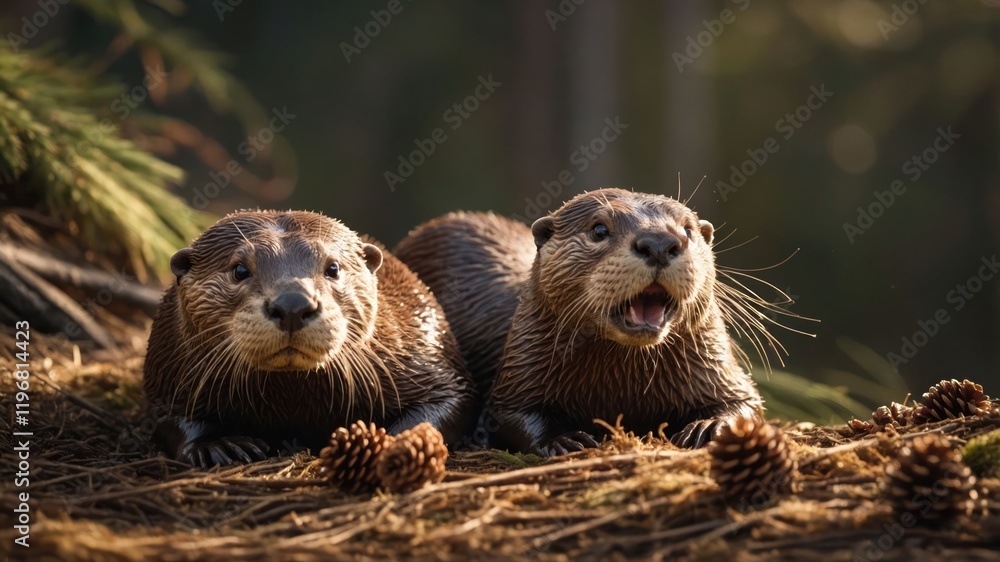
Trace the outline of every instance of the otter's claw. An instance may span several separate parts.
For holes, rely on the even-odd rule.
[[[557,436],[538,448],[538,452],[541,456],[550,457],[583,450],[587,448],[594,448],[600,445],[593,436],[583,431],[574,431]]]
[[[701,448],[708,444],[714,437],[723,424],[720,419],[703,419],[690,423],[686,427],[671,438],[671,442],[678,447],[689,448]]]
[[[255,438],[239,436],[232,436],[211,441],[191,443],[184,446],[178,453],[178,460],[203,468],[209,468],[213,466],[226,466],[238,461],[249,463],[266,458],[269,447],[265,442]]]

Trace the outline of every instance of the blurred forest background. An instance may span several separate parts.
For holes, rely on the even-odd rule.
[[[254,206],[319,210],[392,246],[416,224],[454,209],[489,209],[531,220],[584,190],[610,185],[663,194],[689,196],[706,176],[690,205],[719,229],[721,264],[750,269],[777,267],[755,273],[795,298],[793,311],[822,322],[786,321],[794,328],[817,334],[815,339],[775,329],[790,353],[784,370],[832,385],[843,385],[874,405],[904,396],[874,397],[879,388],[898,388],[901,380],[917,394],[940,378],[967,377],[986,384],[1000,380],[1000,281],[988,266],[1000,245],[1000,3],[994,0],[837,0],[676,2],[518,1],[503,3],[327,2],[128,0],[7,0],[0,7],[0,22],[15,55],[34,52],[69,54],[74,67],[119,84],[117,93],[93,89],[90,104],[138,147],[174,165],[155,171],[188,206],[215,214]],[[162,67],[169,84],[120,103],[115,102]],[[4,205],[54,205],[23,197],[24,182],[6,183]],[[155,256],[152,269],[165,270],[166,260]],[[903,357],[896,374],[890,353]],[[176,227],[178,241],[191,234]]]

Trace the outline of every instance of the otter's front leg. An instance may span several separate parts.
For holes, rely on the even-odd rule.
[[[238,435],[229,435],[221,425],[203,421],[193,420],[175,416],[166,419],[159,423],[153,435],[153,440],[173,459],[203,468],[214,466],[226,466],[238,461],[246,463],[267,458],[268,444],[261,440],[253,437]]]
[[[581,430],[560,431],[563,425],[539,411],[529,411],[527,412],[500,412],[493,415],[487,415],[484,420],[484,426],[487,431],[494,429],[498,441],[515,450],[545,457],[556,456],[599,446],[599,442],[593,435]]]
[[[690,423],[677,433],[671,437],[671,442],[675,445],[685,448],[701,448],[709,443],[727,423],[734,419],[742,417],[758,417],[756,407],[760,402],[744,401],[740,402],[720,405],[715,410],[701,411],[698,419]]]
[[[475,398],[469,392],[464,395],[446,398],[436,402],[420,404],[404,409],[397,421],[389,425],[387,432],[392,435],[396,435],[423,422],[428,422],[440,430],[447,444],[453,446],[458,444],[470,435],[474,423],[476,404]]]

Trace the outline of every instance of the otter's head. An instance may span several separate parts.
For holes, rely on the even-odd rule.
[[[218,368],[269,371],[303,371],[321,369],[332,360],[347,342],[363,344],[373,333],[377,307],[377,282],[375,274],[382,262],[382,252],[339,222],[314,212],[239,212],[226,216],[196,239],[192,245],[177,252],[169,262],[177,278],[176,287],[185,348],[197,346],[200,352],[218,355]]]
[[[681,203],[665,196],[636,193],[619,189],[603,189],[576,196],[550,215],[537,220],[531,227],[538,251],[532,274],[551,313],[557,316],[559,326],[577,330],[587,328],[605,338],[629,346],[647,346],[659,344],[674,330],[687,323],[696,322],[711,299],[715,277],[714,257],[711,248],[715,228]]]

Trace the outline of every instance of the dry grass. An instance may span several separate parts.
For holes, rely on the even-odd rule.
[[[32,338],[34,364],[31,393],[31,559],[134,561],[151,559],[176,560],[467,559],[706,559],[760,560],[773,559],[843,560],[935,558],[996,559],[1000,538],[1000,479],[980,480],[984,512],[941,526],[914,526],[884,554],[869,550],[896,518],[880,497],[878,479],[895,451],[917,432],[945,432],[961,442],[1000,427],[1000,418],[968,418],[858,439],[845,438],[845,428],[785,424],[801,466],[792,494],[752,509],[724,504],[709,474],[707,452],[678,450],[651,435],[641,439],[619,432],[600,449],[550,461],[491,450],[453,453],[446,481],[407,495],[348,496],[317,482],[315,458],[307,452],[227,469],[195,470],[159,456],[147,443],[148,428],[141,423],[141,354],[134,352],[115,357],[74,359],[73,349],[55,340]],[[2,473],[15,472],[11,431],[11,377],[5,373],[0,389]],[[2,483],[3,520],[9,519],[16,492],[7,476]],[[10,548],[15,534],[6,522],[0,530],[4,550]]]

